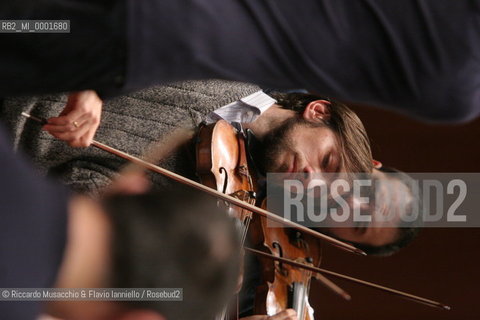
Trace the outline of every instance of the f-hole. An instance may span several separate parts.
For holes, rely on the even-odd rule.
[[[281,258],[283,258],[283,250],[281,246],[278,242],[277,243],[276,241],[272,243],[273,248],[277,249]],[[278,262],[278,266],[281,271],[281,272],[285,277],[287,274],[287,270],[283,268],[283,264],[282,262]]]
[[[227,189],[228,183],[228,174],[227,170],[223,167],[222,167],[220,168],[219,169],[219,173],[222,174],[223,172],[224,176],[224,180],[222,193],[224,193],[225,194]]]

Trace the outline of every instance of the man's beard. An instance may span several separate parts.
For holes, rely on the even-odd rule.
[[[307,123],[305,120],[296,118],[290,118],[278,127],[267,134],[263,141],[264,146],[265,146],[263,154],[261,156],[261,162],[264,172],[285,172],[289,169],[287,164],[278,164],[278,160],[282,154],[289,151],[293,153],[293,147],[294,143],[291,138],[291,134],[295,128]]]

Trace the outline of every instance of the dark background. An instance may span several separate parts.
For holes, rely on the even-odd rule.
[[[393,256],[385,258],[365,257],[358,257],[328,245],[324,245],[323,267],[445,303],[452,307],[452,311],[443,311],[344,281],[332,279],[352,295],[352,302],[343,301],[314,281],[312,285],[310,300],[314,307],[317,320],[379,319],[400,320],[450,319],[461,320],[480,319],[480,296],[478,292],[480,283],[480,229],[424,229],[410,246]],[[352,106],[364,122],[371,140],[374,157],[385,165],[391,166],[407,172],[480,172],[480,119],[467,124],[451,126],[427,124],[410,119],[398,114],[365,106]]]

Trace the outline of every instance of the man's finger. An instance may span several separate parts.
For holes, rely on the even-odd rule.
[[[81,124],[88,122],[90,126],[98,126],[100,123],[100,118],[96,116],[94,116],[90,114],[84,114],[75,120]]]
[[[49,131],[51,131],[49,130],[60,132],[64,131],[62,132],[74,131],[78,128],[85,122],[84,117],[78,118],[74,120],[73,121],[66,117],[60,117],[56,118],[52,118],[47,121],[46,128],[43,129]]]
[[[50,133],[65,133],[78,131],[79,129],[80,128],[84,126],[84,123],[81,123],[77,122],[77,126],[74,125],[76,124],[60,125],[54,125],[48,124],[43,126],[42,128],[44,131],[48,131]]]
[[[95,131],[98,126],[100,121],[96,117],[92,117],[89,115],[83,115],[73,121],[67,120],[70,118],[64,117],[58,117],[49,119],[47,124],[42,127],[44,131],[55,132],[70,132],[77,131],[81,127],[87,124]]]
[[[80,139],[83,135],[84,134],[80,134],[77,132],[62,132],[60,133],[51,133],[54,137],[65,141],[69,143],[74,140]]]
[[[47,124],[59,126],[62,126],[70,124],[71,122],[69,119],[64,116],[60,116],[58,117],[54,117],[47,119]]]
[[[85,124],[76,131],[72,132],[50,132],[53,136],[59,139],[66,141],[70,146],[77,147],[85,147],[91,144],[93,135],[88,126]]]
[[[47,120],[48,124],[53,124],[64,125],[72,122],[79,119],[83,116],[88,115],[86,116],[90,116],[92,115],[81,107],[76,107],[78,108],[70,109],[66,108],[58,117],[54,117]]]

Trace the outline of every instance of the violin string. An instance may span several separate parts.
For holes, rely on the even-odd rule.
[[[251,217],[247,217],[246,220],[246,224],[244,236],[243,243],[244,244],[246,240],[246,238],[248,231],[251,220]]]
[[[243,223],[244,223],[244,230],[242,238],[242,246],[244,246],[249,228],[251,217],[249,213],[244,213],[245,219]],[[246,196],[246,194],[244,194],[243,201],[247,201]],[[243,212],[247,210],[242,209],[242,213]]]

